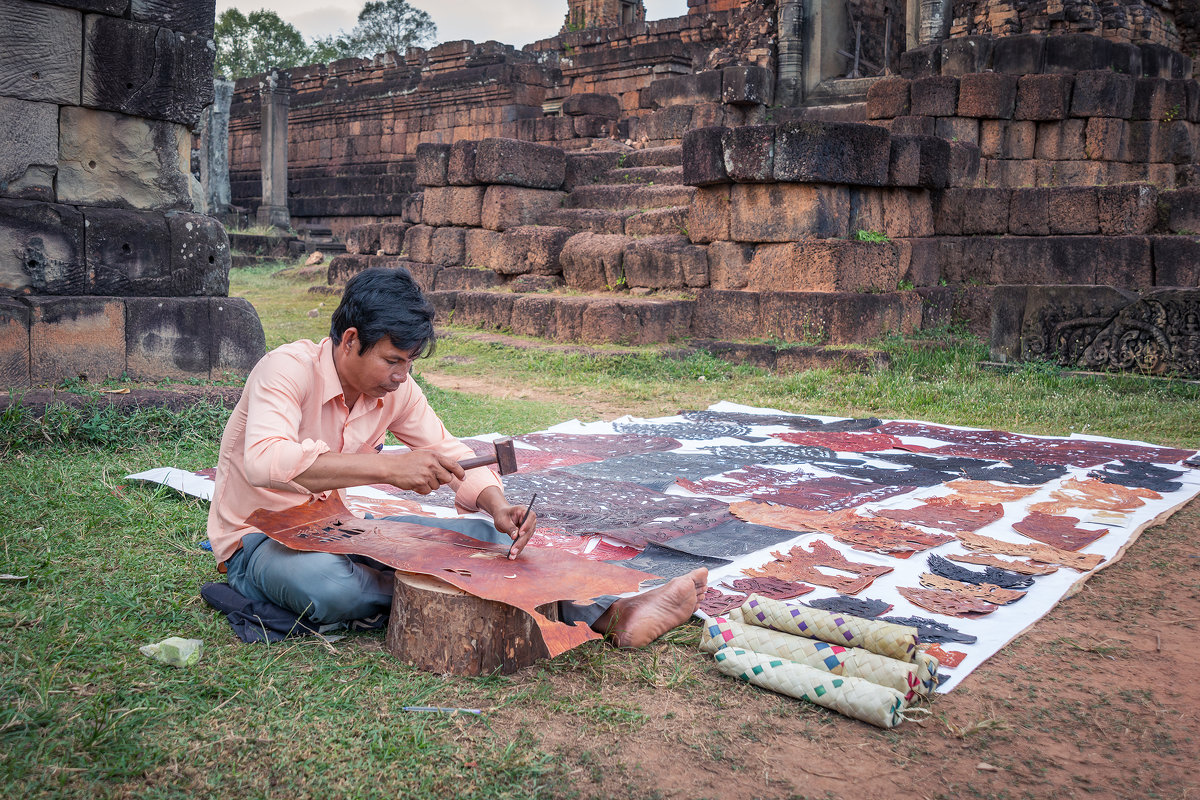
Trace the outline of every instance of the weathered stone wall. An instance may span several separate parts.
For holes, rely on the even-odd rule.
[[[1036,0],[1030,3],[1019,0],[954,0],[952,7],[951,38],[979,34],[1012,35],[1030,33],[1089,33],[1115,41],[1158,44],[1179,50],[1181,41],[1172,4],[1158,0],[1126,0],[1103,2],[1088,0]]]
[[[568,32],[592,28],[602,28],[641,22],[645,21],[645,9],[642,0],[568,0],[568,9],[562,32]]]
[[[50,3],[9,0],[0,34],[0,329],[0,388],[36,385],[84,375],[92,379],[128,374],[145,378],[204,377],[247,371],[262,352],[262,329],[251,306],[227,296],[230,251],[224,229],[211,218],[191,213],[194,186],[190,171],[191,129],[211,99],[213,3],[154,0],[85,0]]]

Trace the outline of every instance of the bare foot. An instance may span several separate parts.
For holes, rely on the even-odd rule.
[[[618,648],[637,648],[647,645],[670,630],[685,622],[696,609],[704,595],[707,581],[707,569],[700,568],[643,594],[619,599],[592,625],[593,630],[606,636]]]

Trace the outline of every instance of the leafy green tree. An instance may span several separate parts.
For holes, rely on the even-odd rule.
[[[234,79],[262,73],[274,69],[286,68],[313,62],[313,51],[296,28],[283,20],[274,12],[266,10],[253,11],[245,15],[234,7],[223,12],[217,19],[214,35],[216,48],[215,73],[218,78]]]
[[[313,45],[314,59],[323,62],[350,57],[370,57],[378,53],[393,51],[403,54],[407,48],[432,43],[436,37],[436,25],[428,13],[412,6],[405,0],[369,0],[365,5],[358,17],[356,26],[351,33],[315,39]]]

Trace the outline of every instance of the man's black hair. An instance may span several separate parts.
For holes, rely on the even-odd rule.
[[[334,344],[340,344],[343,332],[352,327],[358,331],[361,355],[386,336],[397,349],[412,352],[414,358],[433,354],[436,338],[433,324],[435,310],[406,269],[377,267],[364,270],[350,279],[346,286],[339,304],[332,317],[330,334]]]

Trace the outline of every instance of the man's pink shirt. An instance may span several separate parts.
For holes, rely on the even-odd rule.
[[[214,492],[206,528],[217,562],[224,562],[239,548],[242,536],[256,530],[244,522],[256,509],[281,510],[299,505],[314,497],[327,497],[330,492],[312,493],[294,481],[324,452],[375,453],[389,431],[410,448],[437,451],[458,460],[475,455],[469,448],[450,435],[416,383],[410,379],[382,398],[360,397],[353,409],[347,409],[333,360],[331,339],[327,338],[318,343],[303,340],[279,347],[262,358],[252,371],[222,437]],[[487,486],[502,486],[492,470],[480,468],[468,471],[466,479],[451,481],[459,507],[476,510],[478,494]]]

